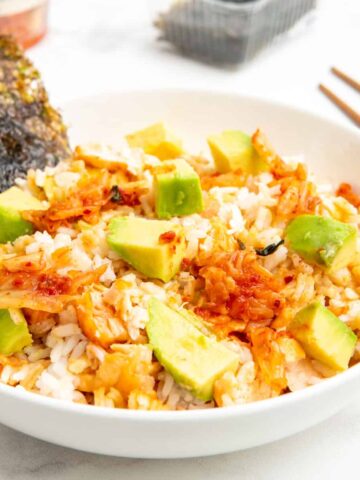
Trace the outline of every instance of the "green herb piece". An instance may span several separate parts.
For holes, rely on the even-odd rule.
[[[122,203],[124,199],[123,200],[123,196],[118,186],[117,185],[113,185],[111,189],[111,201],[115,203]]]
[[[281,240],[277,243],[270,244],[262,249],[255,249],[257,254],[260,256],[267,256],[272,254],[275,253],[279,246],[283,244],[285,240]]]

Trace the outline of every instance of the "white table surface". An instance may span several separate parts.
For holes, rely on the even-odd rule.
[[[316,89],[319,80],[324,81],[360,109],[360,97],[329,75],[329,66],[335,64],[360,78],[359,46],[360,42],[360,0],[320,0],[316,18],[283,41],[278,43],[249,64],[235,70],[225,70],[201,64],[176,55],[156,42],[146,0],[52,0],[49,34],[44,41],[29,52],[42,74],[53,101],[56,105],[78,96],[122,89],[160,86],[175,87],[201,87],[246,93],[276,99],[319,112],[347,125],[347,121]],[[188,460],[154,461],[110,458],[73,451],[41,442],[0,426],[0,479],[32,480],[51,479],[76,480],[80,479],[175,480],[181,479],[304,480],[359,479],[360,429],[360,397],[354,398],[346,410],[322,424],[296,436],[262,447],[242,452],[214,457]]]

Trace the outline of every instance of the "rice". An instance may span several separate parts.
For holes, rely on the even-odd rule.
[[[54,174],[54,179],[55,183],[57,186],[65,189],[69,189],[75,185],[80,179],[80,174],[73,172],[61,172],[55,175]]]
[[[28,245],[25,250],[26,254],[36,253],[40,251],[44,253],[48,257],[55,251],[63,247],[71,246],[72,242],[70,235],[62,233],[58,233],[53,239],[47,232],[36,232],[33,237],[33,242]]]
[[[168,372],[163,372],[158,376],[159,384],[157,391],[158,397],[161,401],[165,405],[171,409],[191,409],[210,408],[214,406],[213,402],[207,403],[197,399],[187,390],[176,384],[173,377]]]
[[[0,383],[63,400],[112,408],[131,408],[147,410],[216,408],[249,403],[313,385],[336,373],[324,365],[306,355],[299,342],[287,334],[286,327],[297,311],[315,300],[325,305],[356,333],[360,328],[360,239],[357,240],[357,253],[350,265],[330,274],[306,262],[285,244],[279,245],[273,253],[265,257],[256,256],[256,250],[282,241],[287,223],[307,201],[313,213],[338,220],[359,227],[360,221],[359,210],[342,197],[336,196],[334,185],[313,183],[312,177],[306,177],[301,166],[285,166],[273,155],[274,166],[266,172],[245,177],[240,173],[222,176],[214,171],[213,161],[203,157],[184,154],[184,158],[196,169],[207,188],[203,189],[205,211],[171,219],[183,231],[185,239],[185,256],[180,271],[168,282],[147,278],[124,261],[108,246],[106,238],[109,222],[116,216],[156,218],[153,170],[162,164],[158,158],[124,144],[117,148],[95,146],[78,148],[72,160],[29,173],[28,182],[16,182],[23,190],[33,191],[35,185],[42,200],[53,206],[69,203],[68,208],[78,208],[83,188],[86,193],[81,219],[47,220],[51,228],[40,228],[31,235],[20,237],[12,244],[0,245],[0,263],[28,256],[37,261],[46,277],[45,286],[57,295],[59,289],[71,286],[59,294],[64,308],[47,310],[24,308],[33,343],[12,356],[0,355]],[[236,370],[222,372],[215,381],[213,398],[207,401],[200,399],[159,363],[149,343],[145,327],[149,321],[148,302],[154,297],[176,310],[190,310],[199,314],[199,328],[204,334],[220,340],[222,345],[236,355],[238,362]],[[131,200],[126,204],[108,204],[109,186],[119,185]],[[254,329],[263,333],[269,343],[255,347]],[[356,346],[352,362],[360,360],[360,342]],[[79,284],[81,288],[75,295],[70,289]],[[37,270],[34,266],[29,277],[35,278]],[[282,374],[280,384],[274,372]]]

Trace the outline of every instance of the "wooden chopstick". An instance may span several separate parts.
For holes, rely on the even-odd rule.
[[[349,85],[357,91],[360,92],[360,82],[356,80],[340,70],[336,67],[331,67],[331,72],[343,81]]]
[[[322,84],[319,84],[319,88],[321,92],[325,94],[339,109],[346,115],[360,128],[360,114],[357,112],[352,108],[332,91],[329,88]]]

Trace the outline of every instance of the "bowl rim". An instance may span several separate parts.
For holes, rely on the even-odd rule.
[[[80,404],[65,400],[57,399],[28,391],[21,387],[15,387],[0,383],[0,394],[17,401],[25,401],[33,405],[42,406],[57,412],[64,412],[94,418],[104,417],[112,419],[152,423],[164,422],[205,421],[220,421],[234,417],[241,417],[265,412],[269,410],[277,410],[314,397],[325,395],[360,376],[360,363],[320,382],[297,391],[270,398],[244,404],[225,407],[187,410],[178,411],[174,410],[152,411],[110,408],[97,406]],[[225,91],[220,89],[201,88],[176,88],[159,87],[146,89],[142,88],[124,89],[71,98],[63,103],[61,110],[65,110],[77,102],[91,101],[112,96],[165,94],[169,95],[214,96],[233,98],[252,103],[264,104],[268,107],[273,107],[284,110],[284,113],[299,114],[330,125],[357,139],[360,145],[360,137],[359,130],[352,126],[347,126],[327,117],[321,113],[315,113],[310,109],[290,105],[278,100],[272,100],[265,97]]]
[[[268,107],[273,107],[304,116],[308,116],[317,121],[321,121],[341,130],[346,134],[356,137],[360,141],[360,129],[355,126],[349,119],[346,123],[346,117],[343,115],[344,123],[338,119],[328,118],[324,112],[316,112],[307,104],[300,106],[290,104],[283,100],[269,98],[263,95],[250,94],[226,90],[222,87],[213,88],[206,86],[202,88],[189,86],[177,87],[164,87],[154,87],[144,88],[138,87],[109,90],[99,93],[89,94],[81,96],[69,97],[61,104],[59,109],[62,114],[65,109],[70,108],[73,103],[97,100],[114,96],[133,95],[156,95],[163,94],[175,96],[176,95],[188,95],[198,97],[211,95],[230,99],[236,98],[246,102],[264,104]]]
[[[105,417],[116,420],[142,421],[150,423],[168,421],[180,422],[197,420],[202,421],[220,421],[234,417],[243,417],[255,415],[269,411],[279,410],[285,407],[290,407],[297,403],[328,394],[342,385],[360,377],[360,364],[356,364],[347,370],[320,382],[302,389],[275,397],[239,405],[223,407],[186,410],[165,410],[153,411],[112,408],[80,404],[65,400],[58,399],[27,391],[22,387],[14,387],[4,384],[0,384],[0,393],[16,401],[24,401],[30,404],[44,407],[56,412],[64,412],[89,417]]]

